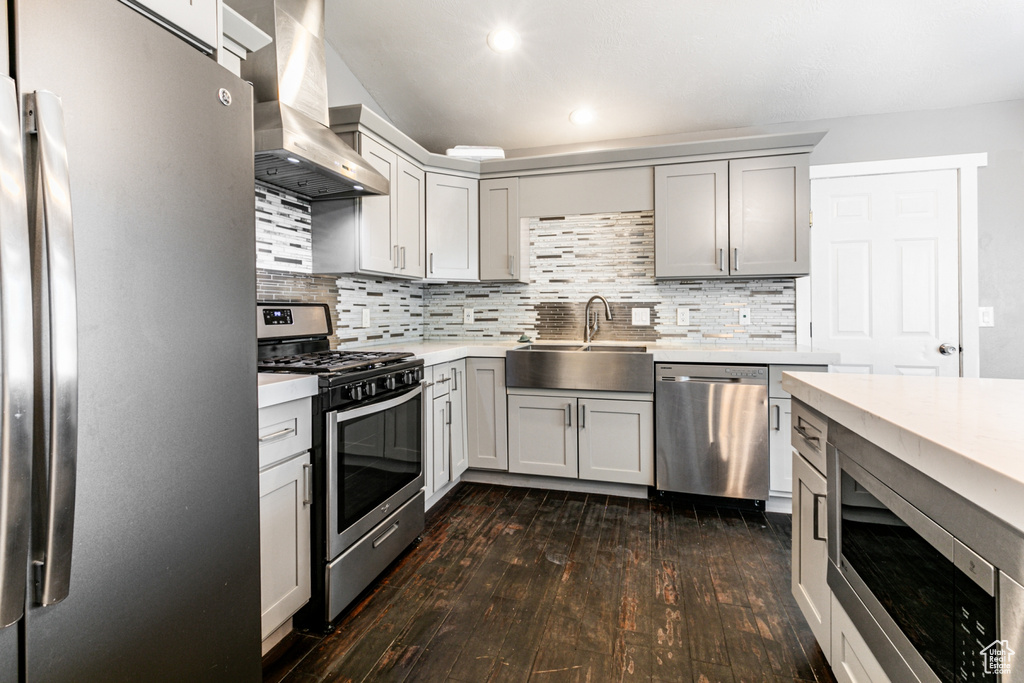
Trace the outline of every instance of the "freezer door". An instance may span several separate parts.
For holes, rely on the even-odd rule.
[[[26,680],[258,680],[260,673],[258,482],[255,355],[255,257],[251,87],[122,3],[106,0],[14,0],[14,65],[22,102],[35,91],[50,91],[61,99],[66,135],[77,275],[79,432],[72,560],[68,596],[54,606],[39,606],[40,595],[30,595],[24,628]],[[45,441],[46,391],[37,391],[37,446]],[[29,178],[35,178],[36,137],[26,135]],[[36,448],[36,491],[44,482],[41,450]],[[44,531],[34,518],[33,547],[38,554]],[[28,216],[36,216],[32,189]]]

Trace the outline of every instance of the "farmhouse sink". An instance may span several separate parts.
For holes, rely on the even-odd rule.
[[[654,383],[653,355],[643,346],[624,346],[608,344],[579,345],[531,344],[510,350],[506,355],[506,383],[507,387],[653,393]]]

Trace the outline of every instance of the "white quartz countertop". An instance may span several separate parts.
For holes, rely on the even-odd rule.
[[[782,385],[789,393],[987,511],[1024,532],[1024,381],[1016,380],[807,373],[784,373]]]
[[[258,373],[258,408],[263,408],[298,399],[315,395],[318,391],[318,378],[314,375],[273,373]]]
[[[654,362],[742,364],[811,365],[825,365],[839,361],[839,354],[796,345],[731,345],[648,343],[633,341],[620,342],[596,340],[592,343],[629,346],[644,345],[652,353]],[[468,340],[454,341],[421,341],[392,343],[370,347],[375,350],[396,350],[408,351],[423,359],[427,366],[468,357],[504,357],[506,351],[525,345],[514,341],[491,342]],[[559,341],[537,340],[533,343],[552,345],[581,346],[583,341]]]

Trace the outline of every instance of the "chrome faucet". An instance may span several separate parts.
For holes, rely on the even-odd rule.
[[[593,327],[591,327],[590,320],[590,309],[591,305],[595,300],[599,300],[604,304],[606,320],[611,320],[612,318],[609,304],[605,298],[599,295],[595,295],[590,298],[587,303],[585,309],[585,343],[589,343],[592,339],[593,334],[597,332],[599,326],[600,312],[596,312],[595,315]]]

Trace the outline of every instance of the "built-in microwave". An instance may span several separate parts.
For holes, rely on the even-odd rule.
[[[950,682],[987,681],[1006,683],[1024,680],[1024,535],[928,477],[839,424],[829,422],[828,453],[829,586],[892,681]]]

